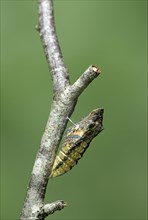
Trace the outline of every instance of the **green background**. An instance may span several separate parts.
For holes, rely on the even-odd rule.
[[[65,63],[69,70],[72,84],[90,64],[97,64],[102,70],[101,75],[93,81],[80,97],[74,113],[71,118],[76,122],[86,115],[92,110],[99,107],[104,107],[104,130],[91,144],[84,156],[72,171],[60,177],[51,180],[48,185],[46,196],[46,202],[62,199],[68,202],[67,208],[48,217],[47,219],[65,219],[69,220],[76,219],[111,219],[115,220],[126,219],[147,220],[146,211],[146,176],[147,172],[146,161],[146,123],[147,119],[146,112],[147,97],[146,92],[146,43],[147,39],[146,30],[146,7],[147,1],[74,1],[54,0],[56,27],[58,36],[64,57]],[[38,32],[34,29],[38,18],[36,1],[6,1],[1,1],[1,131],[1,219],[18,219],[22,206],[35,157],[48,117],[52,95],[52,84]]]

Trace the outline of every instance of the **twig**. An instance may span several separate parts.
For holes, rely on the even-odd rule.
[[[61,203],[57,202],[45,205],[44,204],[44,199],[49,178],[57,149],[64,131],[67,124],[68,118],[72,113],[76,104],[77,100],[79,96],[92,80],[99,75],[100,71],[101,70],[94,65],[91,65],[73,85],[70,85],[68,72],[64,64],[60,48],[55,31],[54,19],[53,14],[53,5],[52,0],[39,0],[39,24],[38,28],[43,46],[46,56],[48,64],[51,69],[51,74],[53,81],[53,85],[54,91],[50,114],[47,123],[35,161],[29,184],[20,218],[22,220],[27,220],[34,219],[32,220],[43,219],[54,211],[59,210],[59,207],[64,208]]]
[[[91,65],[82,75],[72,86],[72,88],[71,88],[74,94],[74,96],[79,96],[87,86],[91,83],[93,79],[97,77],[101,72],[101,70],[94,65]]]
[[[54,213],[55,211],[59,210],[59,211],[61,210],[66,206],[68,205],[62,200],[59,200],[52,203],[48,204],[47,204],[43,206],[38,214],[37,218],[38,217],[40,219],[42,219],[49,215]]]

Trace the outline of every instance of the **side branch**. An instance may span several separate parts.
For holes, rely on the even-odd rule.
[[[100,68],[96,67],[98,66],[92,65],[80,76],[80,77],[71,87],[72,92],[74,95],[74,96],[78,97],[89,84],[98,76],[99,76],[99,75],[101,72]]]
[[[64,64],[63,57],[62,59],[62,54],[57,37],[55,27],[54,17],[53,8],[53,1],[51,0],[38,0],[39,8],[39,23],[38,30],[40,34],[41,39],[46,56],[49,68],[50,68],[52,72],[51,74],[53,81],[53,86],[54,92],[61,90],[69,84],[68,72]]]
[[[67,203],[66,203],[62,200],[58,200],[52,203],[46,204],[41,208],[41,209],[37,217],[39,218],[37,219],[43,219],[49,215],[54,213],[55,211],[60,210],[58,211],[62,210],[66,205],[67,207]]]

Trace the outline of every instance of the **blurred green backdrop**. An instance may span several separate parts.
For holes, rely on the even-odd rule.
[[[80,98],[72,118],[76,122],[93,109],[100,107],[105,107],[104,122],[105,130],[94,140],[78,165],[70,172],[49,182],[46,197],[46,202],[62,199],[68,202],[68,207],[46,219],[101,219],[135,219],[142,220],[147,219],[146,212],[146,177],[147,173],[146,160],[146,104],[147,100],[146,93],[146,43],[147,39],[146,30],[146,7],[147,1],[142,0],[132,1],[76,1],[54,0],[54,6],[57,32],[66,64],[70,73],[71,83],[76,80],[91,63],[100,66],[102,73],[85,91]],[[52,94],[52,85],[38,32],[34,29],[38,18],[36,1],[6,1],[1,1],[1,219],[18,219],[22,206],[35,157],[49,113]]]

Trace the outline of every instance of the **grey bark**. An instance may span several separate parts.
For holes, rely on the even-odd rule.
[[[46,216],[52,213],[57,210],[60,210],[66,206],[66,204],[63,200],[59,200],[49,204],[44,205],[44,199],[48,182],[55,156],[57,150],[68,120],[74,110],[78,97],[89,84],[95,78],[100,74],[100,69],[95,66],[96,65],[91,65],[73,85],[70,84],[69,79],[69,75],[67,69],[64,64],[61,51],[56,34],[54,21],[53,8],[53,4],[52,0],[38,0],[39,14],[39,20],[38,29],[41,39],[50,71],[53,82],[53,96],[50,113],[41,142],[39,149],[37,153],[27,191],[22,210],[20,217],[21,220],[38,219],[45,219]]]

